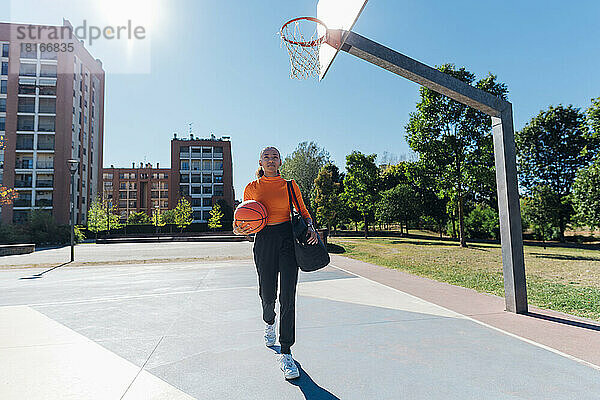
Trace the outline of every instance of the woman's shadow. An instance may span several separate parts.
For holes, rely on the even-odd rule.
[[[296,386],[300,389],[307,400],[340,400],[338,397],[316,384],[306,371],[302,367],[299,361],[295,360],[294,359],[301,375],[297,378],[288,380],[289,383]],[[278,354],[280,354],[280,345],[270,346],[270,349],[275,351]]]

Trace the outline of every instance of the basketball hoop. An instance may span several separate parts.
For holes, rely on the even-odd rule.
[[[327,29],[326,25],[318,19],[313,17],[299,17],[289,21],[284,24],[279,32],[283,43],[285,44],[289,54],[291,68],[290,77],[298,79],[307,79],[313,76],[318,78],[320,73],[319,51],[320,45],[326,41]]]

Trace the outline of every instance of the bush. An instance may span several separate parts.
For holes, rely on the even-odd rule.
[[[498,239],[500,235],[499,219],[498,214],[495,210],[488,206],[477,205],[465,218],[465,235],[470,238],[487,239],[491,238],[494,239]]]

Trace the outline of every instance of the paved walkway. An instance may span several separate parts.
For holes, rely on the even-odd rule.
[[[185,253],[211,251],[213,256],[240,255],[237,260],[147,263],[65,266],[51,270],[40,268],[13,268],[0,271],[0,399],[428,399],[600,399],[600,371],[579,354],[561,354],[543,334],[554,329],[563,332],[562,342],[573,348],[587,347],[591,354],[599,347],[593,324],[575,326],[559,321],[505,313],[497,298],[335,256],[331,266],[318,272],[300,274],[297,302],[296,343],[291,350],[301,369],[301,378],[285,382],[276,362],[278,347],[266,348],[263,343],[256,271],[250,258],[251,250],[245,243],[229,243],[216,247],[184,248]],[[525,334],[534,333],[527,339],[510,327],[529,324]],[[581,332],[592,332],[590,342],[579,343]],[[141,248],[150,255],[169,250]],[[492,300],[487,303],[479,299],[481,295]],[[536,329],[540,323],[548,329]]]

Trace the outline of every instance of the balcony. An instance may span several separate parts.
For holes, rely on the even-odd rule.
[[[53,202],[52,199],[36,199],[35,204],[36,207],[51,207],[53,206]]]
[[[36,182],[36,187],[41,188],[52,188],[53,186],[53,180],[51,179],[37,179]]]
[[[38,161],[36,165],[36,168],[39,169],[53,169],[53,162],[51,161]]]
[[[54,150],[54,142],[49,142],[51,143],[45,142],[38,142],[37,149],[38,150]]]
[[[31,207],[31,197],[27,197],[29,198],[17,198],[13,203],[14,207]]]
[[[16,150],[33,150],[33,140],[28,141],[18,140],[16,144]]]
[[[18,169],[32,169],[33,167],[33,161],[31,160],[17,160],[15,164],[15,168]]]
[[[15,180],[15,188],[32,188],[32,180]]]

